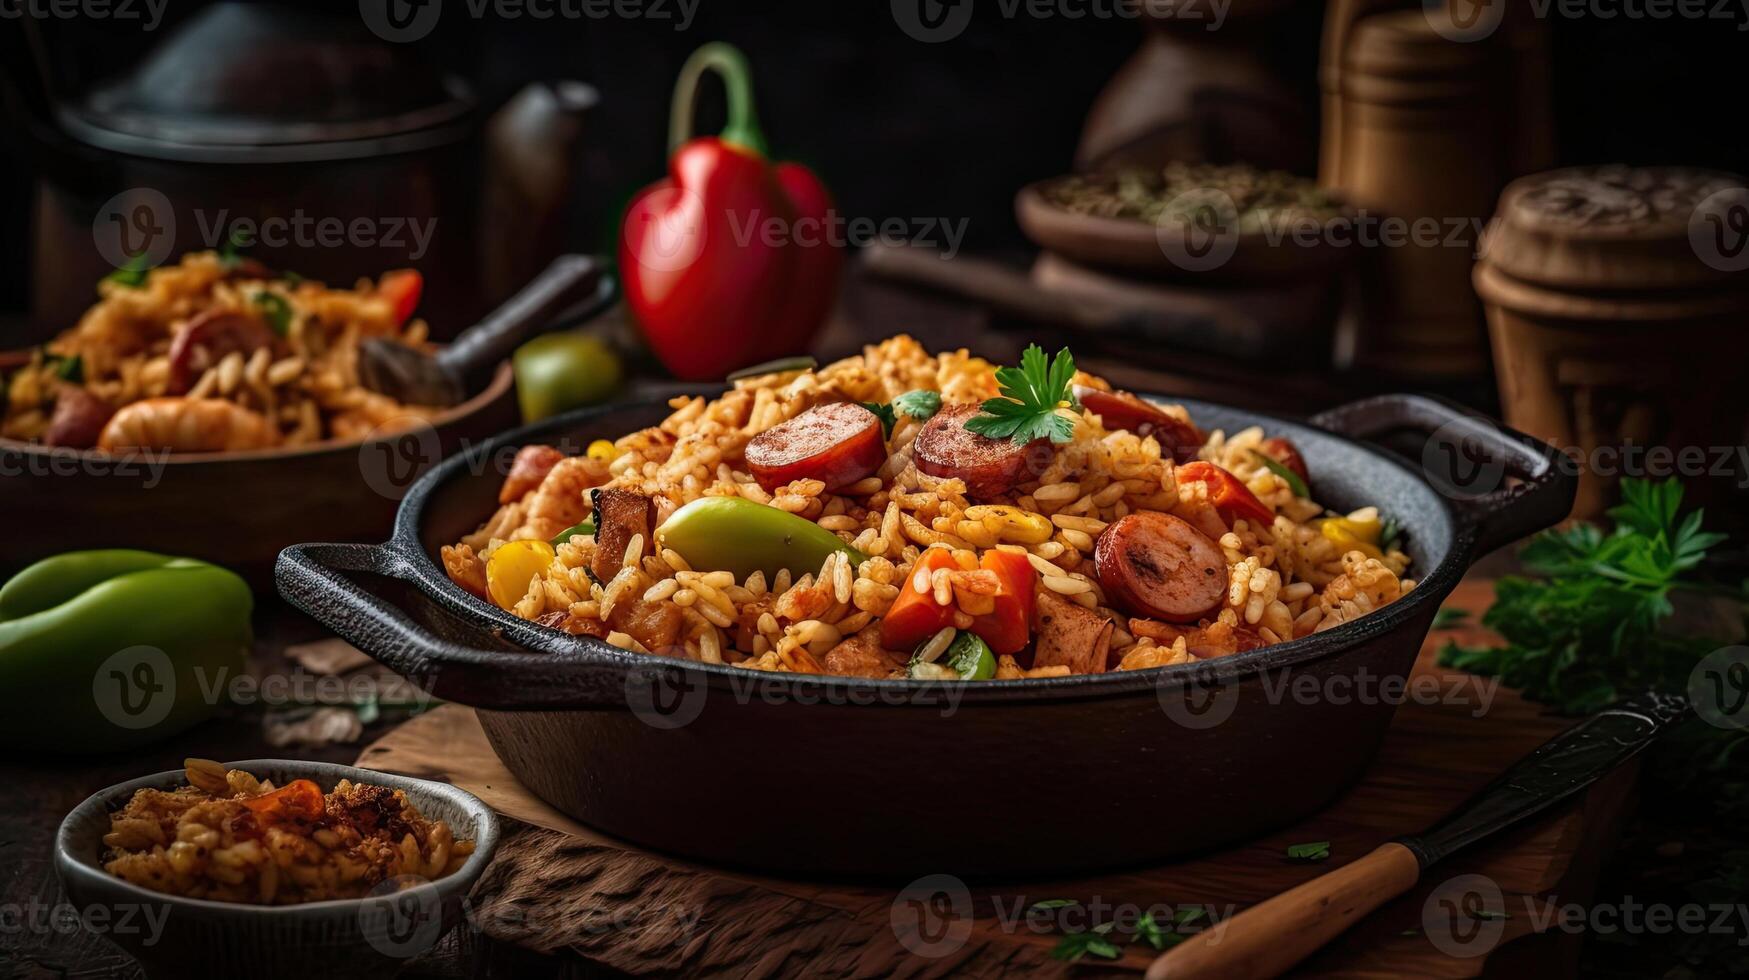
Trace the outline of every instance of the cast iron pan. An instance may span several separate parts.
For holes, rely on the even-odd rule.
[[[507,434],[438,465],[414,486],[401,505],[392,539],[383,545],[302,544],[282,552],[276,570],[282,595],[343,637],[441,698],[475,706],[496,752],[523,784],[555,807],[607,833],[688,857],[772,873],[900,878],[939,872],[981,877],[1050,874],[1154,862],[1257,835],[1319,809],[1354,781],[1373,757],[1399,700],[1386,683],[1406,677],[1439,605],[1476,557],[1560,520],[1571,507],[1575,480],[1547,445],[1429,397],[1371,398],[1298,423],[1208,403],[1182,401],[1201,426],[1234,432],[1253,423],[1294,440],[1308,461],[1319,500],[1338,511],[1373,503],[1402,523],[1419,584],[1409,595],[1373,615],[1317,635],[1246,654],[1152,670],[1021,681],[960,684],[770,674],[643,656],[517,619],[450,584],[434,555],[489,517],[510,458],[525,443],[553,443],[569,451],[659,421],[669,410],[661,404],[616,406],[573,413]],[[1359,441],[1408,430],[1430,437],[1421,468]]]

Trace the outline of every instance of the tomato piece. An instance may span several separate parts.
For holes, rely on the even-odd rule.
[[[289,820],[312,821],[322,817],[326,810],[324,794],[318,785],[309,779],[298,779],[275,791],[241,801],[256,817],[259,823],[264,826]]]
[[[1263,503],[1232,473],[1210,462],[1199,460],[1178,466],[1175,479],[1181,484],[1188,482],[1203,482],[1208,489],[1210,500],[1230,526],[1235,520],[1242,518],[1265,527],[1273,524],[1274,512]]]
[[[1302,455],[1291,441],[1283,437],[1273,437],[1262,441],[1259,447],[1260,451],[1279,462],[1285,467],[1299,477],[1301,481],[1309,486],[1310,482],[1309,469]]]
[[[918,569],[926,569],[931,575],[938,569],[958,567],[950,552],[943,548],[931,548],[924,552],[905,581],[898,596],[882,620],[880,628],[881,646],[888,650],[909,651],[942,629],[952,625],[953,614],[957,606],[951,602],[946,606],[936,603],[932,588],[926,583],[922,590],[917,589]]]
[[[378,293],[390,301],[396,325],[404,324],[411,318],[419,303],[423,289],[423,276],[416,270],[407,269],[388,272],[381,277],[378,284]]]
[[[1099,416],[1107,428],[1131,431],[1140,436],[1154,435],[1163,448],[1182,464],[1193,460],[1206,440],[1204,434],[1194,425],[1169,414],[1157,406],[1131,393],[1119,391],[1107,392],[1087,386],[1075,386],[1074,393],[1085,409]]]
[[[993,572],[1001,582],[995,598],[996,609],[991,613],[975,617],[971,631],[984,640],[995,653],[1012,655],[1025,647],[1029,641],[1036,597],[1037,574],[1024,554],[994,550],[984,553],[980,563],[981,568]]]

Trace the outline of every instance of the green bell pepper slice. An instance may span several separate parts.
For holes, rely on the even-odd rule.
[[[54,752],[104,752],[140,745],[181,731],[212,715],[222,703],[230,682],[243,673],[251,636],[252,594],[240,576],[210,563],[133,550],[102,550],[70,553],[39,561],[0,586],[0,687],[11,710],[0,711],[0,737],[13,744]]]
[[[945,651],[942,662],[965,680],[990,680],[996,675],[996,660],[992,650],[985,641],[970,631],[961,631]]]
[[[684,505],[654,532],[659,546],[672,549],[699,571],[731,571],[739,582],[756,570],[772,576],[785,567],[795,576],[818,572],[826,557],[833,552],[846,552],[855,567],[869,558],[829,531],[812,522],[782,510],[739,497],[708,496]]]

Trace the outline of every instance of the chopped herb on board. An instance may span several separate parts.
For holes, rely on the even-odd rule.
[[[1326,860],[1330,857],[1331,841],[1314,842],[1289,845],[1286,850],[1286,856],[1292,860],[1310,862]]]
[[[1064,935],[1050,954],[1055,958],[1069,962],[1076,962],[1089,955],[1107,959],[1116,959],[1122,957],[1122,948],[1107,937],[1116,924],[1108,922],[1094,927],[1089,931]]]

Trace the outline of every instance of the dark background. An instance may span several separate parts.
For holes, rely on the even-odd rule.
[[[490,102],[532,78],[576,77],[594,83],[604,96],[586,141],[585,180],[571,223],[572,246],[598,248],[610,241],[618,207],[632,191],[662,173],[669,98],[676,71],[690,50],[709,40],[726,39],[742,47],[754,62],[761,116],[775,152],[813,164],[824,174],[846,216],[968,218],[968,249],[1007,250],[1025,247],[1010,209],[1018,185],[1068,169],[1085,111],[1106,80],[1136,47],[1142,30],[1133,19],[1002,17],[996,0],[976,0],[971,26],[953,42],[924,45],[899,30],[886,0],[847,3],[803,0],[760,3],[702,0],[689,30],[676,32],[671,21],[596,19],[534,21],[446,16],[424,47],[428,55],[478,79]],[[1552,19],[1557,151],[1561,162],[1685,163],[1749,172],[1749,145],[1735,107],[1749,38],[1732,20]],[[134,23],[43,21],[55,45],[55,85],[67,92],[124,68],[202,4],[173,1],[159,30],[145,34]],[[36,162],[20,122],[10,119],[0,172],[0,318],[28,306],[25,252]],[[1315,71],[1322,5],[1301,2],[1258,39],[1285,76],[1302,80],[1307,113],[1315,113]],[[0,59],[22,57],[18,20],[0,18]],[[356,17],[357,2],[318,0],[310,5]],[[714,126],[716,99],[709,98],[700,124]]]

